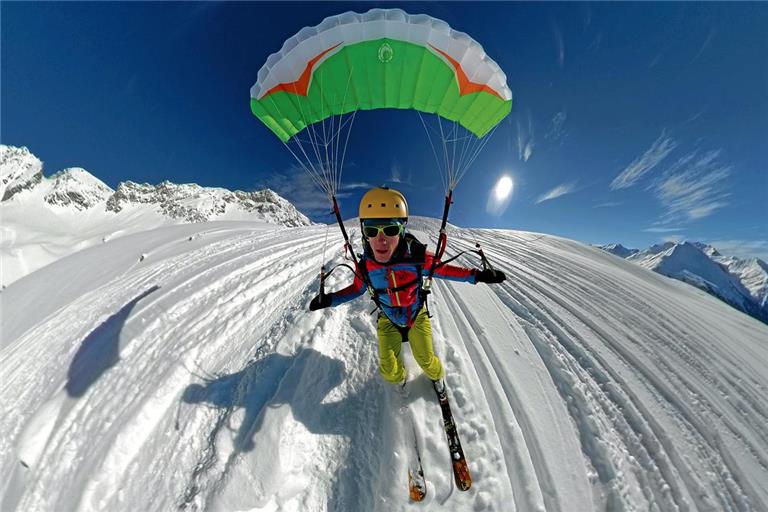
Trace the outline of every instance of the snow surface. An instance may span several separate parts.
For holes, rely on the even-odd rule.
[[[454,489],[439,410],[430,385],[409,356],[411,409],[417,421],[428,490],[424,504],[408,503],[404,443],[397,434],[394,394],[378,375],[374,317],[367,298],[314,313],[306,309],[318,286],[318,270],[324,258],[342,262],[338,229],[319,226],[284,229],[255,223],[202,223],[167,227],[119,238],[63,258],[14,282],[1,293],[0,390],[0,510],[52,510],[390,511],[397,510],[551,511],[679,511],[768,510],[768,327],[701,291],[582,244],[556,237],[504,230],[451,230],[449,253],[472,248],[479,240],[490,260],[509,277],[502,286],[436,281],[431,301],[435,349],[444,362],[453,409],[475,483],[466,493]],[[328,290],[347,284],[352,275],[342,267],[329,278]],[[437,221],[420,221],[417,236],[434,241]],[[478,264],[471,254],[458,259],[465,265]]]
[[[178,185],[167,181],[156,185],[121,182],[115,191],[82,168],[65,169],[49,177],[43,176],[43,163],[25,147],[19,148],[0,144],[0,285],[4,286],[64,256],[127,234],[143,232],[163,225],[210,221],[258,221],[287,226],[311,225],[311,221],[285,199],[268,189],[255,192],[230,191],[222,188],[202,187],[195,184]]]

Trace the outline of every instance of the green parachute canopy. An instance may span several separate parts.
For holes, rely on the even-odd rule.
[[[271,55],[258,73],[258,79],[251,89],[251,111],[284,142],[314,123],[355,111],[384,108],[413,109],[438,116],[459,124],[477,137],[483,137],[511,111],[512,96],[505,75],[496,63],[487,56],[481,46],[466,34],[452,30],[447,23],[426,15],[410,15],[399,9],[374,9],[364,14],[349,12],[327,18],[317,27],[306,27],[286,41],[279,52]]]

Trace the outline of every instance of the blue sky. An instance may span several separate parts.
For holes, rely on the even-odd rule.
[[[123,180],[156,183],[165,180],[247,190],[272,187],[318,221],[330,221],[322,194],[314,189],[280,142],[249,111],[249,89],[266,58],[299,29],[346,10],[362,12],[374,7],[399,7],[410,13],[428,13],[475,37],[505,72],[514,97],[513,109],[456,190],[450,221],[462,226],[497,227],[544,232],[592,243],[618,242],[637,248],[672,238],[713,242],[722,252],[768,258],[768,37],[768,4],[764,3],[197,3],[1,3],[2,30],[2,143],[27,147],[44,161],[47,176],[68,166],[82,166],[113,187]],[[417,115],[404,111],[372,111],[358,115],[349,141],[341,202],[344,216],[354,216],[365,186],[386,183],[400,188],[408,197],[413,214],[440,217],[443,196],[434,158]],[[490,211],[486,207],[496,181],[505,174],[515,181],[507,207]]]

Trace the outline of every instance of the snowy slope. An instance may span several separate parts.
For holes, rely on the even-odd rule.
[[[316,290],[326,234],[330,233],[327,256],[342,262],[337,229],[318,226],[287,229],[246,223],[204,223],[160,228],[142,236],[123,237],[64,258],[13,283],[0,294],[3,317],[0,356],[0,510],[137,510],[382,511],[405,510],[549,511],[630,510],[768,510],[768,327],[701,291],[582,244],[550,236],[502,230],[451,230],[450,253],[473,248],[476,239],[509,280],[497,286],[436,281],[431,307],[436,350],[444,362],[455,415],[475,482],[469,493],[454,489],[437,405],[429,384],[411,361],[411,406],[417,419],[429,492],[424,505],[408,504],[403,443],[396,434],[393,392],[377,375],[375,330],[370,301],[361,299],[340,307],[311,313],[306,308]],[[342,268],[329,279],[329,290],[349,282],[351,274]],[[436,222],[413,223],[434,234]]]
[[[721,255],[715,248],[702,242],[670,242],[654,245],[645,250],[627,249],[619,244],[604,245],[599,248],[660,274],[688,283],[717,297],[738,309],[768,324],[768,264],[757,258],[743,259]]]
[[[768,312],[768,264],[758,258],[741,259],[733,257],[721,256],[716,260],[726,267],[731,274],[737,276],[742,285],[748,290],[753,300],[762,308]]]
[[[232,191],[189,184],[178,185],[167,181],[156,185],[122,182],[115,191],[82,168],[65,169],[49,177],[43,176],[43,163],[26,148],[0,145],[0,248],[0,284],[7,285],[19,278],[62,257],[80,250],[129,233],[136,233],[171,224],[212,221],[261,221],[289,227],[311,225],[310,221],[290,203],[269,189],[253,192]]]

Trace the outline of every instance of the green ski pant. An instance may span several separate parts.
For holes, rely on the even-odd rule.
[[[397,384],[403,381],[406,375],[402,357],[402,343],[407,339],[410,344],[412,353],[417,363],[431,380],[437,380],[443,377],[444,371],[441,362],[435,355],[433,349],[431,325],[430,319],[424,307],[417,316],[415,321],[410,329],[399,327],[393,323],[383,314],[379,316],[377,329],[379,342],[380,372],[383,378],[388,382]]]

